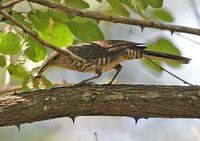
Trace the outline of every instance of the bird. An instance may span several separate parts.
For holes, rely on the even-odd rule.
[[[191,59],[167,53],[147,50],[147,46],[143,43],[137,43],[129,41],[121,40],[105,40],[103,41],[97,41],[82,43],[77,44],[66,47],[69,51],[85,60],[86,61],[83,61],[75,60],[71,58],[66,54],[62,52],[55,51],[49,56],[47,60],[41,68],[38,73],[38,77],[42,76],[42,73],[48,68],[54,66],[63,68],[75,71],[86,73],[94,73],[96,74],[92,77],[79,82],[79,84],[89,83],[89,81],[99,78],[102,74],[113,69],[116,70],[116,73],[108,84],[112,84],[115,79],[119,73],[122,69],[122,65],[120,63],[124,62],[125,61],[144,58],[152,59],[156,59],[166,61],[170,61],[179,63],[184,64],[188,64]]]

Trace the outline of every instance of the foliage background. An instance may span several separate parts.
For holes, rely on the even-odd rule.
[[[196,119],[185,120],[181,119],[141,119],[136,126],[133,118],[121,117],[77,117],[73,126],[72,120],[68,118],[57,119],[48,121],[45,121],[22,125],[20,133],[18,131],[16,127],[8,127],[0,128],[0,136],[2,141],[35,140],[79,140],[95,140],[95,132],[98,134],[99,141],[104,140],[158,140],[165,141],[179,140],[183,141],[200,140],[199,136],[200,130],[200,122]],[[182,78],[194,84],[200,84],[199,73],[200,69],[199,56],[200,49],[198,44],[185,39],[176,34],[171,35],[171,33],[166,31],[160,31],[153,29],[149,29],[145,28],[141,34],[141,28],[119,24],[113,24],[105,22],[100,22],[99,26],[103,33],[104,33],[105,39],[117,39],[128,40],[138,42],[146,42],[153,41],[162,35],[171,41],[181,51],[182,55],[191,58],[192,60],[190,64],[182,66],[179,69],[173,68],[165,64],[164,67],[168,69]],[[119,83],[146,84],[165,84],[174,85],[181,84],[183,83],[165,73],[159,73],[144,65],[143,61],[138,60],[123,63],[123,70],[118,77]],[[164,7],[170,11],[174,17],[175,21],[172,24],[176,24],[199,28],[198,22],[195,16],[194,11],[190,4],[190,0],[180,0],[176,1],[170,0],[164,0]],[[45,72],[45,76],[51,81],[60,83],[63,79],[70,82],[78,82],[83,79],[90,77],[93,74],[86,74],[55,68],[51,68]],[[104,83],[112,77],[113,71],[105,74],[101,79],[97,80],[98,83]],[[29,7],[24,3],[15,7],[16,10],[24,11]],[[27,70],[31,70],[34,63],[29,61],[24,65]],[[185,36],[196,41],[200,41],[198,36],[182,34]],[[91,0],[86,0],[94,7],[91,9],[99,9],[99,5],[93,5],[95,2]],[[5,76],[6,67],[0,69],[1,76]],[[21,84],[21,81],[14,79],[13,80],[13,84]],[[0,77],[1,87],[3,87],[4,81],[4,77]],[[138,15],[130,13],[134,17]],[[43,62],[39,62],[36,66],[41,64]],[[196,1],[198,6],[200,2]]]

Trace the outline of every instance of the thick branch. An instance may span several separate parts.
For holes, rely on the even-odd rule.
[[[10,15],[2,10],[0,10],[0,14],[4,16],[4,17],[8,19],[12,22],[17,26],[21,28],[22,29],[24,29],[22,30],[30,35],[43,45],[56,51],[62,52],[67,54],[68,55],[73,59],[81,61],[85,61],[83,59],[77,56],[70,51],[66,48],[64,50],[57,47],[45,41],[41,38],[34,32],[22,24]]]
[[[177,32],[189,33],[191,34],[200,35],[200,29],[186,27],[184,26],[172,25],[154,21],[142,20],[131,18],[122,17],[118,16],[112,16],[104,14],[99,12],[87,11],[85,9],[85,11],[78,9],[70,7],[70,6],[53,3],[47,0],[28,0],[28,1],[52,8],[60,10],[64,12],[69,13],[73,15],[84,17],[91,18],[98,20],[102,20],[111,22],[116,23],[121,23],[130,25],[134,25],[139,26],[143,29],[144,27],[155,28],[159,29],[168,30],[172,33]]]
[[[71,86],[59,88],[55,88],[51,90],[44,90],[36,91],[25,93],[21,93],[13,95],[5,95],[0,97],[0,126],[19,125],[23,123],[28,123],[36,121],[45,120],[58,117],[65,117],[65,116],[73,118],[77,116],[90,115],[98,115],[121,116],[128,116],[138,118],[156,117],[173,118],[200,118],[200,86],[159,86],[137,85],[93,85],[91,86]]]

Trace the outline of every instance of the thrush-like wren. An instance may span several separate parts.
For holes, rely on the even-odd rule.
[[[185,64],[189,63],[190,59],[188,58],[183,57],[166,53],[151,51],[145,50],[146,48],[145,44],[141,43],[136,43],[128,41],[118,40],[107,40],[103,41],[98,41],[86,43],[77,44],[77,45],[68,46],[67,49],[68,49],[73,53],[87,61],[83,62],[85,61],[72,60],[69,56],[64,53],[55,51],[51,54],[46,62],[43,66],[38,72],[38,76],[41,76],[44,71],[48,68],[52,66],[55,66],[72,70],[86,73],[88,72],[97,74],[95,76],[85,80],[84,80],[79,83],[85,83],[89,81],[100,77],[102,73],[114,69],[116,70],[116,73],[112,79],[109,83],[110,84],[111,84],[119,73],[121,71],[122,67],[120,64],[121,62],[129,60],[138,59],[144,57],[152,59],[157,59],[167,61],[171,61],[179,63]]]

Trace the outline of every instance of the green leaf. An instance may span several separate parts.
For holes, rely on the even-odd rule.
[[[47,29],[48,31],[48,27],[50,15],[46,12],[42,12],[37,10],[34,12],[35,11],[30,11],[27,16],[30,21],[34,27],[38,30],[42,32],[46,32]]]
[[[19,12],[12,10],[12,16],[21,23],[30,29],[32,28],[31,24],[27,22],[26,17],[19,13]],[[13,25],[16,25],[11,22],[11,21],[7,20],[6,23]]]
[[[19,13],[17,12],[13,12],[12,16],[16,19],[21,23],[30,29],[31,29],[31,24],[26,21],[26,17],[25,17]]]
[[[143,9],[146,9],[148,6],[148,0],[136,0],[141,2],[140,3],[140,4]]]
[[[9,68],[7,68],[11,76],[12,76],[18,79],[24,79],[28,74],[23,67],[17,64],[15,66],[12,62],[8,67]]]
[[[2,36],[3,36],[2,32],[0,32],[0,45],[1,47],[2,40]]]
[[[40,36],[46,41],[56,46],[61,48],[62,47],[68,46],[72,44],[73,42],[74,37],[67,26],[68,25],[65,25],[56,21],[55,17],[57,17],[56,15],[52,16],[52,11],[44,12],[36,11],[35,13],[33,12],[29,12],[28,17],[32,22],[34,26],[38,31]],[[50,29],[49,26],[50,28],[49,24],[51,18],[53,23]]]
[[[84,9],[89,8],[89,4],[86,2],[82,0],[65,0],[65,3],[70,6],[77,8]]]
[[[74,16],[58,11],[50,9],[47,11],[42,12],[37,10],[34,12],[35,11],[30,11],[27,16],[30,21],[37,30],[42,31],[46,31],[49,25],[49,19],[52,18],[54,22],[55,21],[59,23],[64,24],[73,18]]]
[[[136,12],[140,14],[142,14],[144,11],[148,6],[148,4],[146,0],[134,0],[133,2],[133,6]]]
[[[74,17],[74,16],[60,11],[49,9],[48,12],[48,16],[50,17],[55,21],[59,23],[64,24],[66,23]]]
[[[167,22],[173,22],[174,20],[173,16],[166,10],[162,9],[156,9],[158,10],[154,10],[150,16],[151,19],[159,20]]]
[[[104,40],[104,36],[100,29],[99,29],[98,25],[94,23],[89,20],[82,18],[77,18],[67,23],[69,28],[74,35],[82,41],[85,42],[93,41]]]
[[[28,46],[30,47],[28,48],[24,51],[24,52],[27,57],[31,60],[35,62],[38,62],[45,59],[47,52],[45,47],[32,37],[30,36],[29,35],[26,41],[28,42],[27,45]]]
[[[4,54],[12,55],[17,53],[20,49],[20,41],[19,37],[14,34],[15,33],[9,32],[5,34],[2,36],[2,41],[0,47],[0,52]]]
[[[163,0],[147,0],[149,5],[154,8],[161,8],[163,5]]]
[[[47,77],[43,76],[41,78],[41,82],[44,84],[47,89],[52,89],[53,87],[52,83],[47,79],[45,78]]]
[[[107,1],[111,7],[112,7],[114,12],[120,15],[124,16],[129,17],[130,15],[129,11],[127,10],[119,0],[107,0]]]
[[[41,88],[45,89],[43,88],[49,89],[53,88],[53,87],[52,83],[43,76],[40,78],[35,77],[31,75],[27,75],[24,79],[22,85],[23,91],[28,91],[36,89],[43,89]]]
[[[22,83],[22,90],[25,91],[30,91],[31,90],[30,86],[30,82],[32,79],[32,75],[27,75],[24,79]]]
[[[67,26],[68,25],[59,24],[61,23],[54,22],[53,29],[52,27],[52,31],[50,34],[47,30],[47,32],[39,32],[39,35],[46,41],[56,46],[61,48],[67,46],[71,45],[73,43],[74,37],[73,35]]]
[[[119,0],[121,3],[131,8],[132,6],[131,2],[129,1],[131,0]]]
[[[4,56],[0,56],[0,67],[2,67],[6,66],[6,60]]]
[[[51,82],[49,82],[43,75],[42,78],[37,78],[31,75],[27,75],[24,79],[22,85],[23,90],[26,91],[35,90],[36,88],[36,90],[40,89],[45,88],[49,89],[53,87],[52,86]]]

